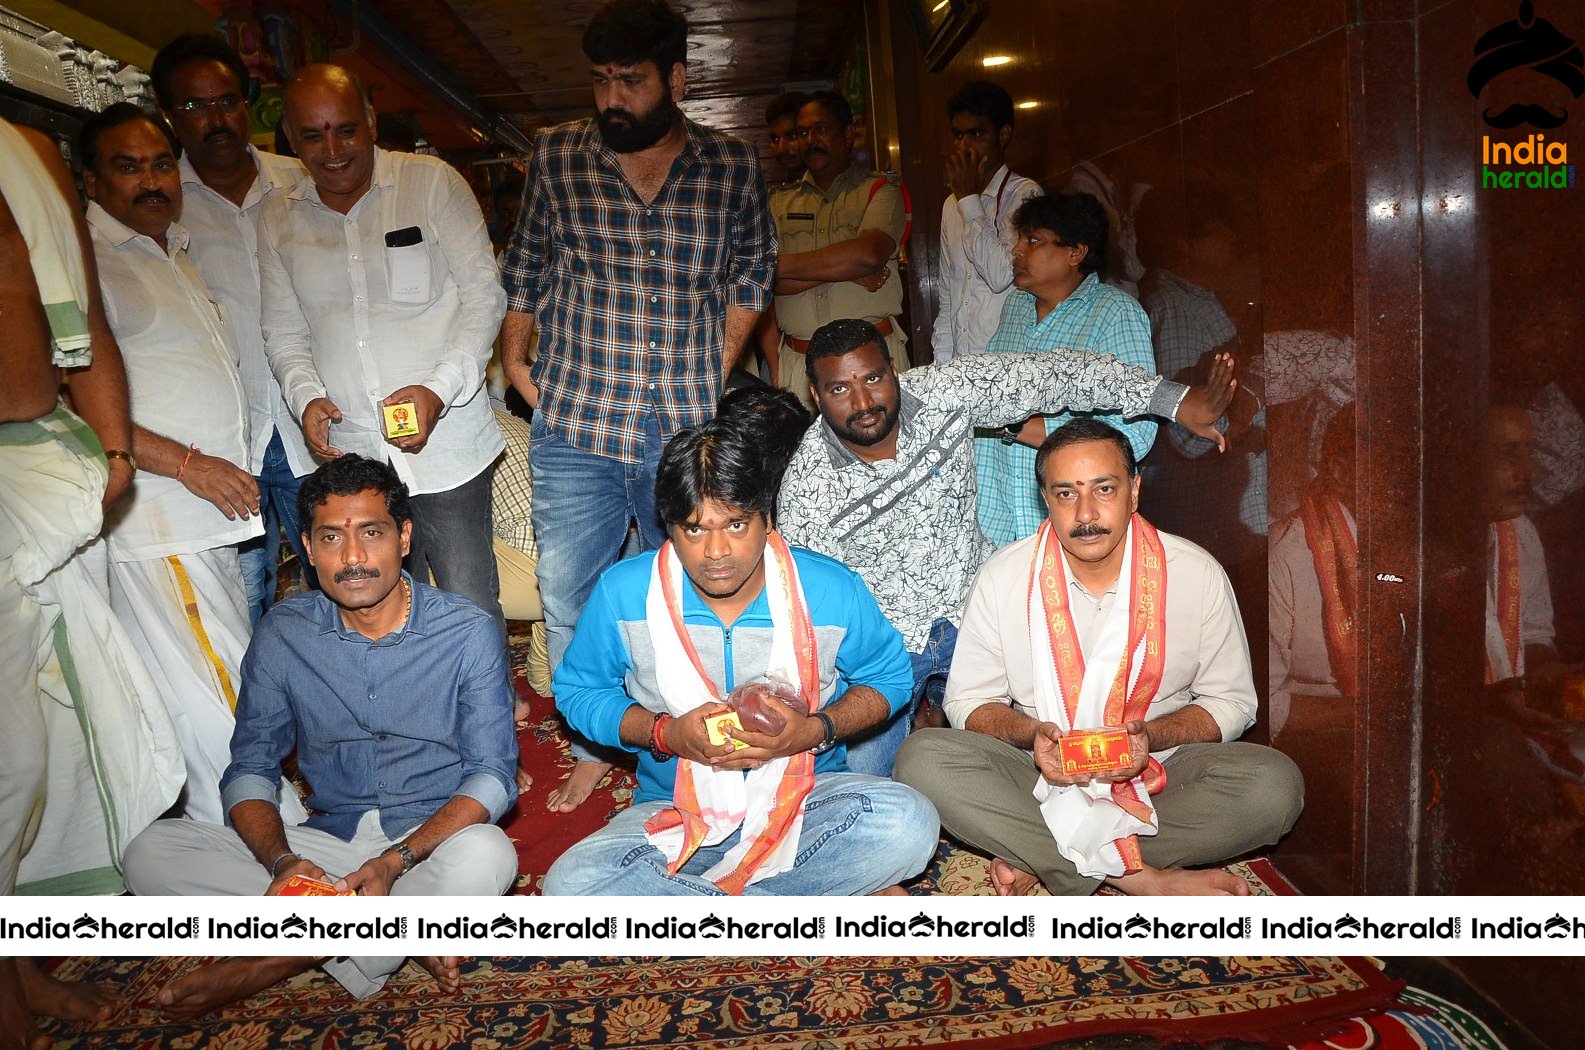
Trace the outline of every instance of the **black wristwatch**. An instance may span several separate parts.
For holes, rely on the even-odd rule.
[[[392,844],[382,851],[381,856],[392,853],[398,854],[402,862],[402,867],[396,878],[399,878],[409,872],[419,862],[405,841]]]
[[[1002,444],[1010,446],[1016,443],[1022,428],[1022,424],[1004,426],[999,432],[999,439]]]
[[[811,715],[822,723],[823,731],[823,738],[820,744],[811,749],[810,753],[816,755],[824,754],[832,749],[837,744],[835,724],[830,715],[823,711],[816,711]]]

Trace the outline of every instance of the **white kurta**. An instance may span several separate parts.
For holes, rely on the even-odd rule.
[[[235,543],[263,533],[262,518],[228,520],[219,509],[174,479],[139,470],[129,496],[112,510],[106,533],[111,565],[111,598],[115,611],[154,676],[181,743],[188,775],[183,812],[196,818],[223,822],[217,782],[228,761],[240,664],[251,633]],[[124,226],[95,204],[88,211],[106,312],[124,356],[135,424],[248,470],[248,410],[238,369],[238,354],[223,315],[187,256],[187,231],[173,223],[167,234],[167,249]]]

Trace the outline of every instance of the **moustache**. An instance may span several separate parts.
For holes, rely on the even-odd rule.
[[[226,139],[234,140],[236,136],[233,131],[228,128],[220,127],[211,130],[205,134],[203,139],[206,143]]]
[[[1558,127],[1565,123],[1569,114],[1565,108],[1559,116],[1545,107],[1537,104],[1514,104],[1494,115],[1488,108],[1482,115],[1488,125],[1500,129],[1509,129],[1522,124],[1528,124],[1541,129],[1550,129]]]
[[[870,410],[850,415],[847,420],[847,425],[850,427],[862,421],[871,420],[879,420],[884,418],[885,413],[883,409],[877,408]]]
[[[1096,524],[1083,524],[1075,526],[1070,532],[1070,538],[1075,539],[1093,536],[1110,535],[1112,530],[1104,525]]]
[[[139,194],[134,200],[134,205],[141,205],[147,203],[160,203],[169,204],[170,200],[168,196],[160,191],[150,191]]]
[[[636,122],[636,116],[625,110],[617,108],[608,108],[600,114],[602,121],[608,123],[618,123],[630,125]]]
[[[334,575],[334,581],[340,583],[362,579],[379,579],[381,574],[377,569],[356,567],[344,569]]]

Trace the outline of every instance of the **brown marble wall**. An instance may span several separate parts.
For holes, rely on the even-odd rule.
[[[1352,47],[1341,2],[1331,11],[1312,5],[1197,0],[1154,2],[1037,0],[1022,4],[992,4],[986,20],[942,72],[923,72],[907,20],[891,18],[902,167],[915,196],[911,320],[917,359],[925,361],[935,309],[936,240],[945,188],[942,159],[948,147],[946,100],[966,80],[985,78],[1003,85],[1021,107],[1008,157],[1011,168],[1060,190],[1081,172],[1110,184],[1113,206],[1137,236],[1137,265],[1125,274],[1114,245],[1112,277],[1134,279],[1141,300],[1159,320],[1166,307],[1154,298],[1162,270],[1199,292],[1206,329],[1233,330],[1246,381],[1263,396],[1270,381],[1284,392],[1228,456],[1187,463],[1157,442],[1143,488],[1142,509],[1157,525],[1206,545],[1229,568],[1244,618],[1263,704],[1254,738],[1265,740],[1276,727],[1266,709],[1268,678],[1267,524],[1262,473],[1269,470],[1275,501],[1291,512],[1308,462],[1305,440],[1319,413],[1351,398],[1356,307],[1349,74]],[[1333,803],[1312,809],[1286,847],[1317,889],[1349,889],[1354,878],[1354,708],[1334,694],[1318,704],[1305,704],[1288,734],[1317,794]],[[1339,373],[1329,401],[1316,394],[1315,367]],[[1166,345],[1158,323],[1156,352],[1163,362],[1185,352]],[[1002,56],[1011,60],[988,68],[984,60]],[[1274,359],[1281,372],[1264,373]]]
[[[1240,593],[1252,644],[1274,657],[1265,729],[1305,770],[1312,804],[1278,858],[1308,892],[1536,894],[1585,891],[1585,648],[1585,560],[1572,553],[1585,527],[1585,246],[1585,188],[1572,184],[1585,150],[1585,74],[1573,41],[1585,41],[1585,6],[1575,0],[1335,0],[1298,4],[1280,0],[1037,0],[992,4],[987,20],[939,74],[920,69],[906,20],[892,21],[903,168],[915,190],[914,335],[919,352],[929,343],[948,97],[966,79],[992,78],[1024,102],[1009,157],[1014,169],[1060,189],[1083,164],[1111,179],[1132,209],[1146,266],[1183,264],[1185,236],[1216,227],[1227,250],[1194,276],[1227,313],[1265,401],[1271,579],[1261,594]],[[1483,184],[1482,138],[1513,144],[1537,134],[1569,151],[1547,174],[1563,188],[1504,188]],[[1497,610],[1497,520],[1521,538],[1518,635],[1504,635]],[[1303,499],[1341,552],[1317,561],[1297,513]],[[1495,129],[1483,118],[1520,103],[1546,107],[1534,124]],[[1474,95],[1468,79],[1478,48],[1501,55]],[[1546,995],[1508,998],[1527,1018]],[[1523,666],[1512,666],[1502,639],[1522,642]],[[1476,975],[1502,995],[1494,966]],[[1226,486],[1207,485],[1207,500],[1227,499]]]

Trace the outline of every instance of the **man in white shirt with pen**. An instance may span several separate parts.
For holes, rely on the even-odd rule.
[[[251,632],[235,545],[261,533],[258,486],[247,469],[248,413],[238,369],[238,353],[222,314],[187,255],[188,231],[173,221],[182,206],[177,142],[166,127],[130,103],[119,103],[90,119],[80,132],[79,147],[90,204],[87,214],[107,318],[123,353],[132,407],[134,478],[129,496],[109,509],[105,520],[113,609],[147,665],[171,716],[188,770],[181,811],[192,819],[221,820],[219,778],[228,763],[241,661]]]
[[[984,352],[999,323],[1003,304],[1013,285],[1010,250],[1017,238],[1009,220],[1023,202],[1043,192],[1036,181],[1011,173],[1003,157],[1013,132],[1013,100],[1003,88],[985,81],[967,83],[947,103],[954,150],[945,161],[950,191],[942,210],[939,303],[932,341],[935,363],[957,356]]]
[[[463,178],[439,159],[376,149],[374,112],[357,77],[340,67],[315,65],[296,72],[285,88],[285,126],[310,176],[293,189],[266,202],[259,217],[259,253],[266,355],[312,451],[327,458],[349,451],[390,462],[410,491],[414,526],[409,564],[421,579],[427,564],[440,588],[468,597],[493,616],[506,642],[490,521],[492,465],[505,446],[484,390],[484,376],[506,303],[481,210]],[[416,433],[388,437],[384,410],[395,406],[416,423]]]
[[[281,536],[293,546],[303,571],[309,572],[295,506],[299,480],[316,466],[264,355],[255,224],[265,199],[296,186],[306,174],[302,163],[292,158],[258,151],[249,142],[248,70],[234,49],[216,33],[181,35],[161,49],[150,69],[155,93],[183,148],[178,167],[183,188],[180,221],[190,234],[189,256],[221,309],[240,356],[240,373],[249,411],[248,469],[258,483],[266,534],[241,546],[239,553],[253,623],[273,604]]]

